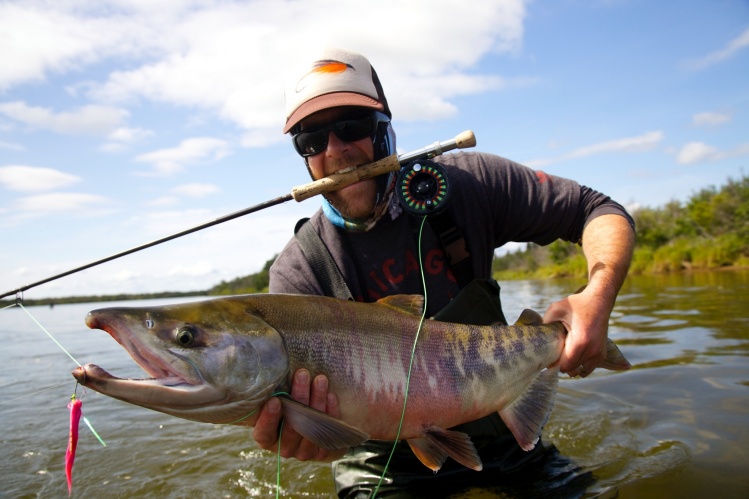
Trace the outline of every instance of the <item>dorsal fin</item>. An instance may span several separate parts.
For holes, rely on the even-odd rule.
[[[520,315],[515,324],[516,325],[538,325],[543,323],[543,318],[536,312],[530,309],[525,309]]]
[[[385,297],[377,301],[377,303],[412,315],[420,316],[423,314],[424,298],[422,295],[409,295],[401,294],[399,295],[393,295]]]

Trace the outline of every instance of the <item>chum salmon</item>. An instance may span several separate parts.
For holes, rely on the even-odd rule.
[[[467,434],[447,429],[498,412],[523,450],[533,449],[552,410],[559,374],[557,364],[564,346],[566,331],[560,322],[544,324],[538,313],[526,309],[514,325],[477,326],[427,320],[422,321],[423,297],[414,295],[393,295],[371,304],[310,295],[257,294],[210,299],[198,302],[142,308],[103,308],[87,314],[86,325],[108,332],[152,378],[140,380],[116,378],[92,363],[72,371],[82,385],[114,398],[185,419],[218,424],[253,425],[260,407],[273,395],[289,391],[293,374],[299,367],[329,377],[329,390],[338,397],[339,419],[334,418],[281,395],[282,417],[299,433],[326,450],[355,446],[366,440],[406,440],[420,461],[436,472],[449,456],[469,468],[481,470],[481,460]],[[609,339],[607,359],[598,367],[626,371],[631,365]],[[398,435],[406,393],[407,405]]]

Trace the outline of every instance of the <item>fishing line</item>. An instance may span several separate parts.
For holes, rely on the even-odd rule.
[[[277,470],[276,477],[277,481],[276,486],[276,499],[278,499],[280,494],[281,469],[281,440],[284,423],[283,418],[280,423],[279,429],[277,459]]]
[[[71,359],[80,367],[82,366],[54,337],[51,333],[45,329],[43,325],[25,308],[21,302],[15,304],[20,307],[41,329],[42,331],[46,333],[53,342]]]
[[[21,300],[17,300],[17,302],[9,306],[3,308],[2,311],[13,306],[17,306],[21,308],[43,332],[45,332],[50,339],[76,364],[80,367],[83,367],[69,352],[22,304]],[[106,444],[93,427],[87,417],[82,416],[83,421],[102,445],[106,447]],[[38,391],[38,393],[62,386],[61,384]],[[34,394],[32,393],[18,398],[22,398]],[[76,381],[76,390],[78,385]]]
[[[67,382],[56,385],[51,386],[37,391],[28,393],[12,399],[4,400],[0,403],[4,404],[8,404],[22,399],[28,397],[58,388],[69,384],[69,381]]]
[[[427,307],[428,303],[427,298],[427,288],[426,284],[422,258],[422,235],[427,216],[423,216],[418,237],[418,246],[419,264],[424,294],[424,300],[422,314],[412,346],[411,356],[406,381],[404,399],[401,416],[398,427],[397,433],[391,451],[380,478],[372,495],[373,499],[377,494],[399,443],[399,438],[405,417],[412,371],[418,339],[426,316]]]
[[[292,200],[299,202],[325,192],[335,191],[351,184],[387,173],[400,171],[401,167],[417,159],[432,158],[450,150],[475,147],[476,139],[472,131],[468,130],[459,134],[452,139],[442,142],[438,141],[421,149],[401,155],[394,154],[371,163],[343,172],[338,172],[304,185],[294,187],[290,193],[187,229],[91,262],[69,270],[0,294],[0,299],[38,286],[134,253],[193,233]]]

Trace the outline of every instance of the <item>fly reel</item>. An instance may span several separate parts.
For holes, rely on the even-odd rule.
[[[443,210],[448,199],[450,188],[445,168],[438,163],[427,159],[418,159],[411,162],[401,169],[397,180],[396,193],[403,208],[408,212],[414,215],[421,216],[437,213]]]

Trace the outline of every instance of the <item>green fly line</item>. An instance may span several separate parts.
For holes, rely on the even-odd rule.
[[[20,307],[43,332],[79,367],[83,367],[61,343],[39,322],[21,302],[21,300],[17,300],[15,303],[1,309],[4,310],[14,306]],[[83,421],[100,443],[101,445],[106,447],[106,443],[95,430],[86,416],[82,416]],[[79,385],[76,382],[76,387]]]
[[[423,265],[421,260],[422,254],[422,238],[423,230],[427,217],[424,216],[420,225],[418,237],[418,245],[419,265],[424,293],[424,300],[422,314],[416,333],[412,347],[408,371],[406,379],[404,399],[401,415],[396,436],[386,464],[373,493],[371,497],[375,499],[387,471],[390,463],[399,443],[399,438],[405,417],[409,392],[411,377],[418,339],[426,316],[427,306],[427,291]],[[281,475],[281,440],[283,425],[283,419],[279,430],[278,441],[276,487],[276,498],[279,498]],[[244,420],[249,417],[257,411],[255,411],[242,418],[236,421]],[[273,395],[280,395],[280,392]]]
[[[399,438],[405,417],[412,371],[418,339],[426,316],[427,306],[427,290],[422,260],[422,249],[421,251],[423,229],[427,218],[428,217],[424,216],[420,225],[418,237],[418,246],[419,264],[424,294],[424,300],[422,314],[414,339],[411,354],[405,387],[405,391],[402,411],[395,440],[384,468],[379,480],[371,497],[374,499],[378,492],[399,442]]]

